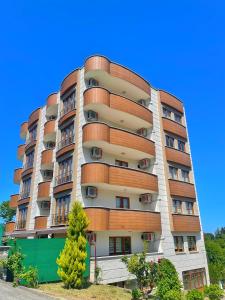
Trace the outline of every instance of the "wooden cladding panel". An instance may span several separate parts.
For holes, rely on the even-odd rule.
[[[12,208],[16,208],[17,206],[17,205],[19,198],[19,194],[13,194],[15,195],[11,195],[10,198],[9,207]]]
[[[55,132],[55,120],[49,120],[51,121],[47,121],[44,126],[44,135],[46,135],[51,134]]]
[[[106,89],[100,88],[89,88],[91,89],[87,89],[84,93],[84,106],[91,104],[102,104],[108,106],[110,106],[110,94]]]
[[[102,141],[109,142],[110,138],[109,136],[110,134],[108,125],[99,123],[93,123],[91,124],[87,124],[87,125],[83,127],[83,142],[92,141]]]
[[[7,224],[6,222],[5,229],[5,233],[10,233],[14,231],[15,229],[15,222],[8,222]]]
[[[15,169],[14,174],[14,183],[20,183],[22,175],[22,170],[24,169],[20,168],[19,169]]]
[[[25,138],[27,134],[28,128],[28,122],[25,122],[21,124],[20,131],[20,136],[21,138]]]
[[[175,215],[175,214],[172,216],[173,220],[173,231],[178,232],[200,232],[201,230],[199,216],[180,215]]]
[[[33,174],[33,167],[25,169],[24,169],[21,175],[23,177],[24,177],[31,174],[32,172]]]
[[[62,184],[55,187],[54,186],[53,193],[55,194],[69,190],[72,190],[73,186],[73,182],[69,182],[69,183]]]
[[[48,198],[50,195],[50,187],[51,181],[45,181],[47,182],[42,182],[38,184],[38,198]]]
[[[74,110],[70,111],[61,117],[60,118],[58,122],[58,124],[60,127],[63,123],[72,118],[75,117],[76,113],[76,112],[75,108]]]
[[[196,197],[194,185],[189,183],[179,181],[170,179],[169,180],[170,194],[173,196],[177,196],[182,197],[191,198],[195,199]]]
[[[48,165],[52,163],[53,159],[53,151],[52,149],[49,149],[45,150],[42,152],[41,163],[43,165]]]
[[[32,113],[29,118],[28,124],[28,128],[33,124],[39,120],[39,118],[41,110],[39,107],[38,109],[37,109],[33,112]]]
[[[165,104],[173,108],[182,113],[184,112],[183,109],[183,105],[181,101],[180,101],[175,97],[164,91],[160,91],[159,94],[160,92],[160,101]]]
[[[191,161],[190,156],[189,154],[172,148],[166,147],[165,146],[166,156],[167,160],[173,162],[190,167],[191,167]]]
[[[23,157],[25,152],[25,144],[21,145],[19,145],[17,151],[17,156],[19,160],[22,160]]]
[[[78,76],[79,70],[74,70],[76,71],[71,72],[63,81],[61,85],[61,95],[63,94],[70,88],[77,83],[78,79]]]
[[[47,107],[49,107],[57,104],[57,93],[56,93],[49,95],[49,97],[47,99]]]
[[[107,210],[99,208],[85,208],[85,213],[87,214],[88,218],[90,221],[90,223],[88,227],[88,230],[93,231],[103,231],[108,229],[109,227],[109,210]]]
[[[71,144],[62,148],[56,152],[56,158],[57,158],[69,152],[74,151],[75,147],[75,144]]]
[[[101,70],[106,72],[109,73],[110,73],[110,63],[108,59],[104,57],[98,56],[93,56],[89,58],[88,58],[85,63],[85,72],[97,70]]]
[[[109,183],[109,168],[106,164],[96,163],[89,163],[91,164],[86,164],[82,166],[82,173],[81,182],[82,184],[89,183]]]
[[[37,229],[46,229],[47,227],[47,218],[49,217],[45,216],[36,216],[35,219],[35,224],[34,228]]]
[[[184,138],[187,139],[187,135],[186,128],[180,124],[173,121],[169,119],[165,118],[163,118],[163,127],[164,131],[170,132],[174,134]]]

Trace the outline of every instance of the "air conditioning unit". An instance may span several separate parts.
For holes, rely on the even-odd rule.
[[[56,120],[57,117],[55,115],[51,115],[47,117],[48,122],[49,121],[54,120]]]
[[[88,239],[89,244],[93,244],[96,243],[96,233],[94,232],[87,232],[86,235],[87,241]]]
[[[43,174],[44,179],[52,179],[53,175],[53,171],[51,170],[45,170],[44,169]]]
[[[48,209],[46,210],[50,209],[50,201],[45,201],[41,202],[41,208],[44,209]]]
[[[86,189],[86,197],[89,198],[96,198],[97,196],[97,188],[93,186],[87,186]]]
[[[138,129],[136,133],[139,135],[143,136],[144,137],[148,136],[147,135],[147,129],[145,128],[142,128]]]
[[[138,168],[142,169],[146,169],[150,167],[150,159],[147,158],[145,159],[140,160],[138,164]]]
[[[94,78],[90,78],[88,81],[88,87],[94,87],[99,86],[99,82],[95,79]]]
[[[141,99],[137,101],[139,102],[137,103],[141,104],[141,105],[146,107],[147,105],[146,100],[142,99]]]
[[[46,145],[46,149],[54,149],[55,147],[55,142],[47,142]]]
[[[154,241],[155,237],[155,234],[150,232],[144,232],[141,237],[144,241]]]
[[[144,194],[141,194],[139,199],[140,201],[141,202],[145,204],[153,202],[152,201],[152,194],[148,193]]]
[[[90,110],[88,110],[87,113],[87,120],[90,121],[97,121],[98,119],[98,113],[94,111]]]
[[[101,159],[102,157],[102,149],[97,147],[92,147],[91,150],[91,158],[94,159]]]

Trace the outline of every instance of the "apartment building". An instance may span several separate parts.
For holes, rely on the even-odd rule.
[[[10,206],[16,208],[16,222],[11,222],[6,225],[6,234],[16,237],[39,238],[55,238],[65,236],[67,222],[71,204],[75,201],[81,202],[90,221],[87,235],[91,243],[91,269],[93,274],[95,249],[98,265],[101,269],[101,283],[115,283],[122,284],[132,278],[121,261],[121,256],[143,251],[143,242],[147,240],[149,261],[165,257],[173,262],[186,289],[200,287],[209,282],[207,263],[194,177],[185,113],[183,103],[176,97],[165,91],[154,88],[144,79],[132,71],[102,56],[91,56],[85,61],[84,66],[73,71],[63,80],[59,91],[48,96],[45,105],[32,112],[28,120],[22,124],[20,134],[25,143],[18,147],[18,157],[22,162],[21,168],[15,170],[14,182],[19,185],[19,194],[11,195]]]

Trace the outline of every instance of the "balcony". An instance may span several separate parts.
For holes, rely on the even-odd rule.
[[[95,78],[98,81],[100,86],[104,87],[109,90],[111,90],[115,93],[120,95],[125,94],[127,98],[135,100],[142,99],[146,99],[150,97],[150,87],[149,83],[140,76],[125,67],[109,61],[108,59],[102,56],[92,56],[87,59],[85,63],[85,79]]]
[[[21,139],[25,139],[28,131],[28,122],[25,122],[21,124],[20,131],[20,135]]]
[[[22,176],[21,177],[23,169],[21,168],[17,168],[19,169],[15,169],[14,172],[14,183],[16,184],[20,184],[20,183]]]
[[[60,175],[55,178],[55,186],[53,190],[53,193],[56,194],[60,192],[67,191],[67,190],[71,190],[73,186],[72,179],[73,181],[72,175],[72,171],[71,171],[67,173],[65,173]]]
[[[10,198],[9,207],[13,209],[16,209],[18,204],[19,196],[19,194],[13,194],[15,195],[11,195]]]
[[[121,167],[110,165],[103,163],[87,163],[81,166],[82,170],[81,182],[83,186],[94,186],[103,188],[111,190],[121,191],[129,190],[129,192],[137,193],[138,194],[151,192],[155,194],[158,190],[158,180],[156,175],[150,174],[146,172],[141,171],[128,168]]]
[[[60,118],[58,124],[60,126],[66,121],[74,117],[75,117],[76,113],[75,104],[75,102],[73,103],[72,104],[68,106],[63,108],[60,113]]]
[[[26,220],[19,220],[16,224],[16,230],[25,230],[26,228]]]
[[[44,170],[52,170],[53,168],[53,151],[52,149],[48,149],[43,151],[42,150],[41,163],[41,169]]]
[[[187,133],[186,128],[182,125],[172,120],[168,119],[164,117],[162,119],[163,123],[163,127],[164,131],[166,131],[176,135],[185,138],[183,139],[187,139]]]
[[[29,162],[25,163],[22,174],[20,175],[23,177],[24,177],[33,173],[33,162]]]
[[[190,183],[186,182],[179,181],[177,180],[169,179],[169,183],[170,191],[171,196],[175,196],[189,198],[195,199],[196,197],[194,185]]]
[[[37,140],[32,138],[29,138],[26,142],[25,149],[25,153],[32,148],[34,148],[36,145]]]
[[[39,108],[34,111],[32,113],[29,118],[28,123],[28,128],[32,126],[33,124],[39,120],[39,117],[41,112],[41,108]]]
[[[35,222],[34,229],[38,229],[36,230],[42,229],[46,229],[47,227],[47,221],[48,217],[46,216],[36,216],[35,218]]]
[[[59,215],[55,214],[52,217],[52,226],[64,226],[68,224],[68,214],[63,214]]]
[[[54,94],[49,95],[47,99],[46,111],[46,115],[49,116],[53,115],[57,115],[58,108],[57,99],[57,93],[52,93]]]
[[[102,123],[95,122],[85,124],[83,128],[83,145],[88,148],[97,147],[102,148],[104,152],[109,153],[115,155],[120,155],[120,157],[122,152],[128,158],[137,160],[145,158],[152,158],[155,154],[155,147],[154,143],[150,140],[136,134],[120,129],[112,127]]]
[[[127,231],[154,232],[161,232],[161,224],[160,213],[156,212],[146,211],[132,210],[118,209],[114,209],[95,207],[86,207],[85,211],[90,221],[90,226],[89,224],[88,230],[93,231],[101,231],[112,230],[119,231],[123,230]]]
[[[160,95],[160,99],[161,103],[163,103],[173,108],[182,113],[184,113],[183,109],[183,105],[181,101],[174,96],[166,92],[161,90],[160,92],[159,90]]]
[[[54,120],[49,120],[51,121],[47,121],[44,126],[44,142],[55,141],[56,137],[56,132],[55,127],[56,121]]]
[[[76,85],[76,84],[78,80],[79,69],[77,69],[71,72],[71,73],[67,75],[61,84],[61,87],[60,92],[62,96],[68,89],[69,89],[73,86]]]
[[[38,201],[49,200],[50,198],[50,189],[51,181],[44,181],[46,182],[42,182],[38,184],[38,192],[37,199]]]
[[[24,155],[25,151],[25,145],[23,144],[24,145],[19,145],[17,151],[17,156],[18,160],[23,160]]]
[[[189,154],[178,150],[173,148],[167,147],[165,147],[167,161],[174,162],[178,164],[185,165],[183,166],[191,167],[191,161],[190,156]]]
[[[200,232],[201,230],[199,216],[197,216],[191,215],[193,216],[187,215],[178,215],[174,214],[172,215],[173,223],[173,231],[176,232]]]
[[[153,116],[151,111],[145,107],[136,102],[124,97],[111,93],[103,88],[96,87],[88,89],[84,92],[84,110],[92,110],[98,113],[101,118],[106,119],[121,126],[121,119],[123,122],[123,126],[130,129],[135,130],[142,128],[150,128],[153,123]]]
[[[62,140],[58,143],[58,145],[56,155],[57,158],[71,151],[74,151],[75,146],[74,143],[74,136],[71,136],[66,139]]]
[[[15,229],[15,222],[13,221],[9,222],[8,221],[5,225],[5,234],[9,234],[13,232]]]
[[[30,197],[30,193],[28,192],[29,193],[24,193],[20,195],[20,197],[18,201],[18,206],[25,204],[28,204],[30,202],[31,198]]]

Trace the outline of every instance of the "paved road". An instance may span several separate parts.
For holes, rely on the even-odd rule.
[[[1,280],[0,281],[0,300],[53,300],[57,298],[55,298],[49,297],[38,292],[31,290],[33,289],[29,289],[22,287],[18,287],[14,288],[11,283],[7,283]]]

